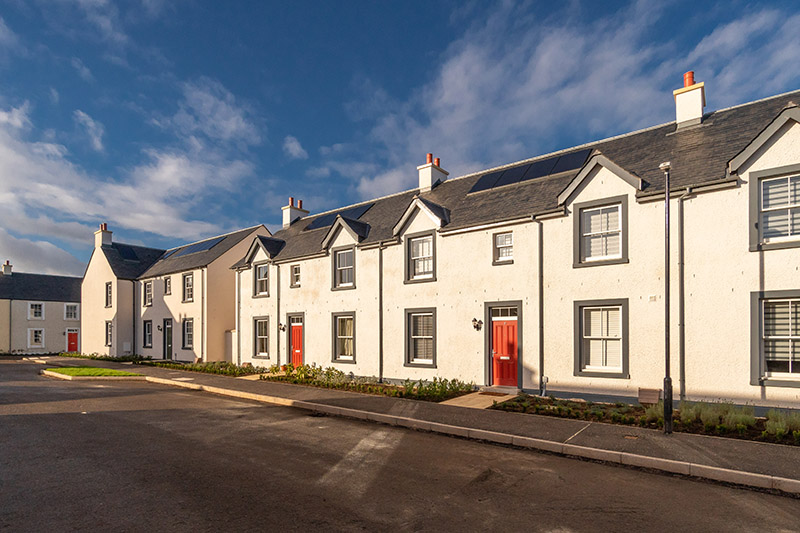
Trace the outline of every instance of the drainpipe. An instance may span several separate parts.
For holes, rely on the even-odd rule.
[[[384,246],[381,242],[378,249],[379,257],[378,269],[379,267],[378,278],[378,303],[379,307],[378,314],[379,350],[379,383],[383,383],[384,361],[383,332],[383,252]]]
[[[691,186],[687,188],[683,195],[678,198],[678,274],[679,292],[678,296],[679,314],[678,318],[679,336],[679,396],[681,401],[686,400],[685,365],[685,279],[684,256],[684,201],[692,192]]]
[[[544,266],[543,253],[544,249],[543,238],[543,221],[537,221],[538,225],[538,304],[539,326],[539,369],[540,381],[539,385],[540,393],[543,397],[546,393],[546,387],[547,379],[544,373],[544,275]]]
[[[205,352],[206,336],[205,319],[206,303],[205,299],[206,295],[206,267],[201,270],[201,333],[201,347],[200,356],[202,362],[207,362]]]
[[[132,336],[133,334],[132,343],[132,349],[131,354],[134,355],[136,354],[136,343],[137,339],[136,334],[136,325],[138,320],[137,313],[137,308],[136,301],[138,294],[135,284],[135,280],[130,280],[132,284],[132,295],[133,321]]]
[[[240,317],[241,319],[241,287],[240,282],[241,270],[237,269],[236,274],[235,286],[236,288],[236,308],[237,308],[235,321],[236,333],[237,359],[237,366],[241,366],[241,324]]]
[[[280,296],[281,292],[280,275],[280,265],[276,263],[276,305],[277,309],[276,316],[276,328],[278,332],[276,336],[277,341],[276,348],[276,364],[280,366],[280,344],[281,336],[280,331],[278,327],[280,323],[280,315],[281,317],[280,304],[281,301]],[[287,361],[289,360],[287,355]]]

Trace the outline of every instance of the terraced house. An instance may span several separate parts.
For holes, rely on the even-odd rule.
[[[688,73],[683,87],[674,92],[677,121],[452,179],[432,156],[418,168],[418,188],[312,216],[292,199],[283,210],[283,229],[247,240],[249,248],[236,264],[236,339],[233,360],[240,364],[314,363],[383,379],[430,379],[437,376],[538,391],[547,383],[550,390],[636,396],[639,388],[661,388],[664,372],[664,278],[665,162],[670,162],[671,284],[672,371],[677,397],[798,406],[800,402],[800,117],[800,91],[705,114],[705,87]]]
[[[0,353],[53,353],[65,351],[76,352],[81,350],[80,294],[81,278],[76,277],[23,273],[14,273],[12,265],[8,259],[0,269]]]
[[[235,321],[235,280],[229,266],[244,253],[255,235],[270,235],[267,229],[260,225],[167,250],[156,249],[114,242],[106,224],[102,224],[95,234],[95,247],[82,283],[83,321],[86,326],[83,352],[119,356],[137,354],[150,357],[186,361],[216,361],[232,359],[230,337]]]

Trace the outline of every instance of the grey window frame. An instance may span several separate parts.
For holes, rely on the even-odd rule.
[[[181,323],[182,325],[182,349],[194,349],[194,344],[193,342],[194,338],[194,323],[193,318],[184,318]],[[187,335],[186,326],[191,323],[191,344],[187,344]]]
[[[748,186],[749,202],[749,251],[761,251],[792,248],[800,247],[800,239],[780,242],[762,242],[760,216],[761,212],[762,182],[767,179],[785,177],[790,177],[800,173],[800,164],[794,164],[749,173],[749,182]]]
[[[625,379],[630,379],[629,366],[629,346],[630,342],[629,323],[629,300],[625,298],[610,299],[584,300],[574,301],[574,314],[573,318],[574,340],[574,376]],[[620,372],[600,372],[583,370],[582,360],[583,330],[583,309],[589,307],[613,307],[611,306],[621,307],[622,352],[621,357],[622,363]]]
[[[514,230],[509,230],[507,231],[502,231],[496,232],[492,234],[492,255],[493,259],[492,264],[493,266],[504,265],[509,265],[514,263],[513,253],[514,253]],[[512,252],[512,259],[500,259],[499,254],[500,249],[497,245],[497,237],[501,235],[505,235],[509,233],[512,237],[512,242],[511,246]]]
[[[404,366],[418,368],[437,368],[438,361],[437,358],[437,315],[435,306],[426,308],[410,308],[404,309]],[[432,314],[433,326],[433,355],[431,363],[421,363],[413,362],[411,351],[411,331],[410,322],[411,316],[417,314]]]
[[[152,279],[151,281],[147,281],[143,283],[143,306],[148,307],[152,306],[153,302],[153,284]],[[149,289],[149,302],[148,299],[148,287]]]
[[[270,359],[270,350],[269,343],[270,341],[269,316],[253,316],[253,352],[252,357],[255,359],[259,359],[266,360]],[[266,355],[260,355],[258,348],[258,342],[259,338],[258,331],[258,321],[266,321],[267,325],[267,350]]]
[[[766,372],[765,354],[763,348],[763,301],[773,299],[800,299],[800,289],[793,290],[761,291],[750,292],[750,302],[751,374],[750,385],[757,386],[792,387],[796,388],[800,387],[800,373],[796,380],[789,377],[767,377]]]
[[[144,320],[143,323],[143,337],[142,341],[143,343],[143,348],[153,348],[152,320]]]
[[[331,290],[350,290],[356,288],[356,249],[355,245],[351,245],[347,246],[337,247],[331,249],[332,265],[332,281]],[[352,269],[353,273],[353,284],[343,285],[338,284],[337,277],[337,258],[339,253],[349,251],[352,253],[353,261]]]
[[[64,321],[76,321],[80,320],[80,304],[76,303],[64,303]],[[74,318],[70,318],[67,311],[70,306],[74,306],[76,312]]]
[[[188,273],[184,273],[182,276],[182,302],[186,303],[193,302],[194,286],[193,272]],[[191,280],[191,296],[187,299],[187,289],[186,282],[187,278]]]
[[[404,284],[422,283],[433,282],[437,281],[437,262],[436,239],[436,230],[430,230],[406,235],[404,236],[404,256],[405,260],[404,275]],[[411,254],[412,247],[411,245],[412,241],[421,238],[427,237],[431,236],[432,250],[432,274],[430,277],[418,278],[413,278],[413,270]]]
[[[572,216],[573,220],[573,268],[579,268],[629,263],[628,234],[629,230],[628,219],[628,195],[621,195],[592,201],[573,204]],[[581,261],[582,240],[582,211],[589,209],[595,209],[613,205],[620,205],[621,256],[617,258],[591,261]]]
[[[113,321],[105,321],[105,329],[104,333],[105,337],[105,343],[104,345],[108,347],[112,346],[113,342]]]
[[[269,270],[269,266],[268,262],[253,263],[253,298],[264,298],[269,297],[269,283],[270,279]],[[267,272],[266,277],[264,280],[266,283],[266,292],[260,292],[258,285],[261,280],[258,276],[259,268],[263,268],[261,267],[265,267]]]
[[[347,312],[342,312],[332,313],[332,343],[331,362],[337,363],[354,364],[356,363],[356,315],[355,311],[351,311]],[[349,317],[353,319],[353,332],[352,336],[353,340],[353,354],[352,359],[345,359],[339,358],[337,353],[338,327],[338,318]]]
[[[112,282],[106,282],[105,287],[105,308],[111,308],[113,304],[113,293]]]
[[[164,279],[164,294],[167,295],[171,295],[171,276],[166,276]]]
[[[299,288],[301,285],[301,264],[295,264],[290,266],[290,283],[289,288]],[[295,283],[295,269],[297,269],[298,277],[297,281]]]

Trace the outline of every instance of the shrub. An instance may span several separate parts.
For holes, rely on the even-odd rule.
[[[767,414],[767,419],[765,423],[765,432],[768,434],[780,439],[788,433],[787,420],[787,416],[783,411],[772,409]]]
[[[83,354],[72,352],[62,352],[57,355],[63,357],[77,358],[94,360],[118,362],[134,362],[134,363],[151,360],[151,357],[144,357],[136,354],[116,357],[107,356],[96,354]]]
[[[653,404],[648,406],[645,410],[645,415],[644,417],[647,423],[655,422],[658,423],[663,424],[664,419],[663,416],[664,410],[664,406],[663,401],[659,401],[657,404]]]

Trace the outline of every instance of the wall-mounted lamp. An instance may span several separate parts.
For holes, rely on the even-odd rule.
[[[279,331],[284,332],[286,330],[286,326],[284,324],[280,323],[279,322],[278,327]]]
[[[162,331],[162,327],[161,325],[157,325],[157,329],[159,332]]]
[[[473,318],[472,321],[472,326],[473,326],[475,330],[479,331],[481,330],[483,325],[483,321],[475,318]]]

